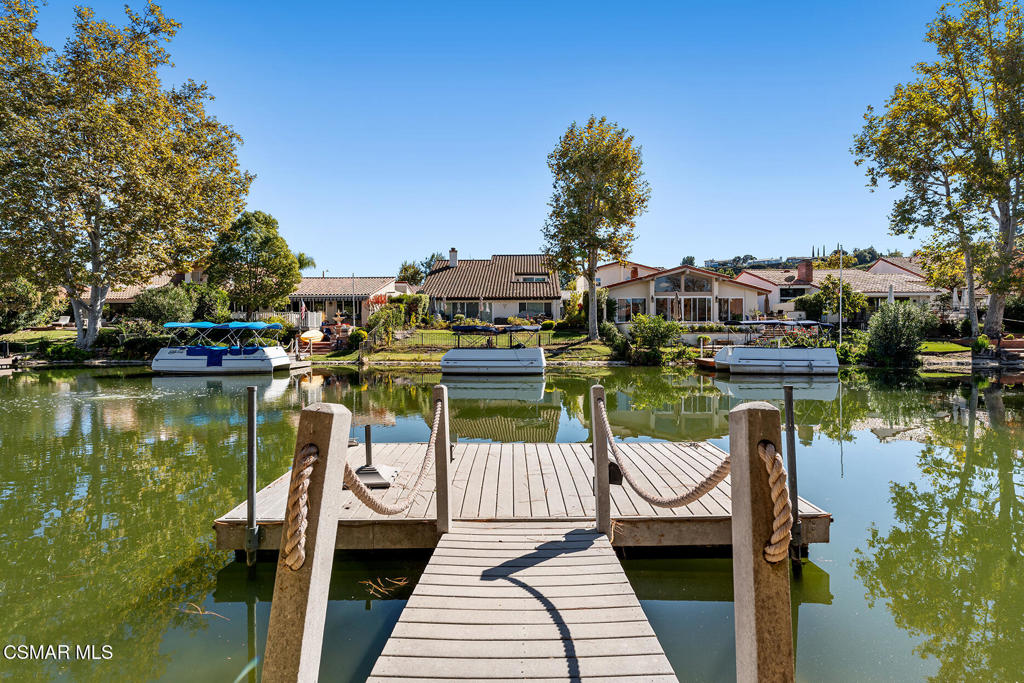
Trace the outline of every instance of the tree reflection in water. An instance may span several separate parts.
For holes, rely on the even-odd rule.
[[[1003,391],[996,383],[983,387],[980,406],[978,382],[967,390],[967,421],[935,420],[929,424],[930,435],[918,458],[919,480],[890,484],[895,525],[884,533],[873,525],[866,545],[854,561],[857,576],[864,582],[870,603],[884,599],[898,626],[924,639],[916,651],[922,656],[936,658],[940,665],[937,680],[1018,680],[1024,668],[1024,552],[1019,483],[1023,468],[1020,449],[1024,442],[1023,411],[1006,409]]]

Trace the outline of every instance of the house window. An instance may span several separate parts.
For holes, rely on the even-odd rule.
[[[806,293],[806,288],[800,287],[791,287],[787,288],[780,288],[779,292],[780,298],[780,303],[784,303],[789,301]]]
[[[711,321],[711,297],[686,297],[681,300],[682,304],[682,322],[707,322]]]
[[[666,275],[655,278],[655,293],[678,292],[682,291],[682,277],[679,273],[675,274]]]
[[[448,303],[448,315],[452,318],[457,315],[462,315],[468,318],[473,318],[489,322],[492,318],[492,304],[489,302],[469,301],[457,301]]]
[[[552,306],[551,302],[541,302],[534,301],[530,302],[519,302],[519,317],[535,318],[542,316],[549,318],[552,316]]]
[[[515,276],[515,281],[521,282],[544,283],[548,282],[548,276],[544,274],[517,273]]]
[[[720,298],[718,301],[718,321],[743,320],[743,298]]]
[[[711,281],[709,278],[705,278],[688,274],[683,278],[683,291],[688,292],[712,292],[712,287]]]
[[[630,322],[636,314],[646,314],[646,298],[622,298],[616,300],[617,304],[616,315],[616,322]]]
[[[595,280],[596,286],[599,287],[601,286],[601,279],[600,277],[596,277]]]

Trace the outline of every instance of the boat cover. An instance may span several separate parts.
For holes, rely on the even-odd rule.
[[[268,323],[260,321],[252,322],[233,321],[231,322],[218,324],[201,320],[200,322],[168,322],[163,325],[164,328],[172,329],[233,330],[280,330],[284,327],[279,323]]]

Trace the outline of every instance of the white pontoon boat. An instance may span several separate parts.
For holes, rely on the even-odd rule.
[[[173,331],[170,344],[158,352],[151,364],[153,372],[169,374],[207,374],[211,375],[232,374],[267,373],[289,367],[290,361],[286,351],[274,340],[263,339],[261,333],[283,329],[279,323],[252,322],[233,322],[218,324],[210,322],[194,322],[190,323],[170,322],[163,326]]]
[[[474,325],[452,326],[457,338],[458,347],[445,353],[441,361],[442,373],[449,375],[537,375],[545,373],[546,361],[541,346],[528,347],[528,343],[539,330],[539,326],[518,325],[502,328]],[[486,344],[478,346],[463,346],[463,336],[484,339]],[[500,348],[500,335],[508,334],[506,348]],[[518,337],[519,333],[528,333],[527,338]]]

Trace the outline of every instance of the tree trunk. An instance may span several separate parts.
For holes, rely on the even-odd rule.
[[[964,247],[965,268],[968,302],[968,314],[971,324],[971,334],[972,338],[976,338],[979,334],[979,330],[975,292],[974,263],[972,250],[972,246],[969,241]]]
[[[598,253],[596,249],[589,252],[588,257],[588,266],[587,273],[589,292],[589,304],[588,308],[589,328],[588,335],[590,340],[595,342],[598,338],[597,301],[596,273]]]
[[[989,304],[986,314],[984,331],[989,337],[998,338],[1002,332],[1006,293],[1002,291],[1008,277],[1015,250],[1015,240],[1016,222],[1008,202],[1000,202],[998,208],[1000,241],[997,258],[999,259],[993,290],[989,298]]]

